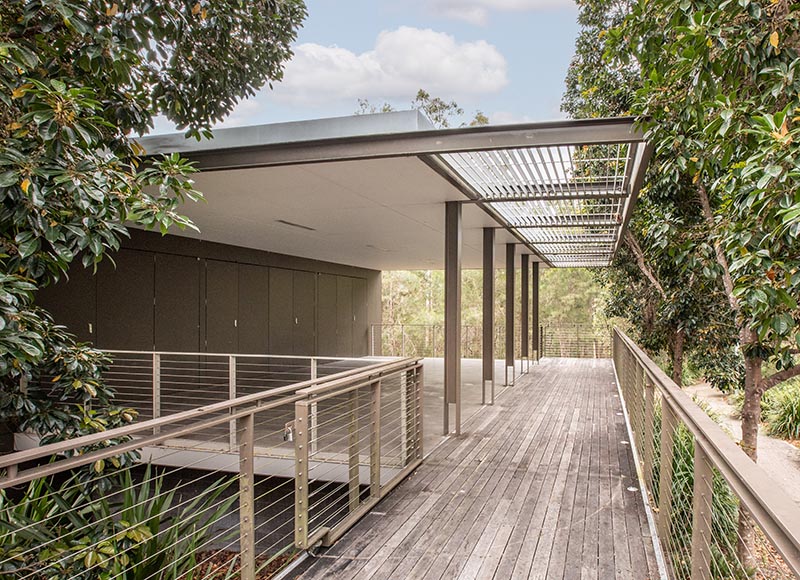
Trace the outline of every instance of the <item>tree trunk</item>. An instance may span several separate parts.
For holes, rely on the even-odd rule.
[[[672,343],[672,379],[679,387],[683,386],[682,380],[683,372],[684,347],[685,339],[685,332],[681,327],[673,332]]]
[[[753,461],[757,461],[757,452],[758,434],[761,412],[761,400],[763,393],[761,389],[762,378],[761,373],[762,359],[745,354],[745,394],[741,420],[742,434],[741,447]],[[739,559],[745,570],[754,570],[756,566],[756,558],[754,552],[754,525],[749,513],[742,504],[739,511],[738,538],[738,553]]]

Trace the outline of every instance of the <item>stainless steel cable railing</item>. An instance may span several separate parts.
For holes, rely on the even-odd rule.
[[[0,456],[0,567],[3,577],[19,579],[45,577],[77,578],[265,578],[285,566],[295,554],[318,543],[332,543],[422,461],[422,366],[417,359],[384,360],[161,353],[117,352],[108,380],[127,401],[156,416],[118,429]],[[196,405],[186,409],[166,396],[171,390]],[[110,440],[120,440],[118,444],[98,449],[92,447]]]

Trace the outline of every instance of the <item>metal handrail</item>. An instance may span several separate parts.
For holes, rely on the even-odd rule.
[[[769,476],[765,470],[749,458],[741,448],[640,348],[620,330],[615,328],[613,332],[615,352],[615,367],[619,365],[618,358],[621,354],[617,345],[624,347],[643,373],[646,388],[647,383],[658,389],[662,397],[662,403],[689,431],[707,459],[721,474],[795,574],[800,575],[800,508],[791,499]],[[645,397],[643,405],[651,405],[644,410],[652,416],[652,397]],[[626,401],[626,406],[642,407],[642,401]],[[640,440],[637,444],[638,449],[645,449],[648,443]],[[624,382],[623,374],[618,367],[618,377]],[[665,510],[659,510],[660,517],[664,517]],[[668,431],[662,428],[662,438]],[[640,457],[640,463],[647,463]]]
[[[259,557],[257,549],[257,517],[263,509],[255,506],[259,496],[284,488],[277,500],[288,505],[275,529],[290,527],[294,540],[284,534],[280,554],[292,547],[302,551],[320,542],[329,546],[423,461],[423,369],[419,358],[398,360],[389,360],[240,397],[175,414],[0,457],[0,468],[7,471],[0,481],[0,490],[63,473],[129,452],[155,453],[163,443],[189,435],[198,436],[211,427],[234,423],[236,436],[230,450],[211,450],[200,441],[195,446],[172,449],[173,459],[184,451],[202,452],[218,472],[222,465],[238,465],[237,522],[225,532],[238,528],[238,558],[242,580],[256,580]],[[259,456],[293,462],[293,468],[276,473],[286,481],[255,493],[256,461]],[[130,438],[120,443],[89,452],[62,456],[112,439]],[[182,458],[178,469],[202,469],[201,461]],[[369,494],[363,495],[361,465],[368,466]],[[271,447],[256,447],[257,442],[267,437],[275,439]],[[280,406],[295,418],[284,427],[286,414],[274,413]],[[29,467],[24,465],[50,456],[53,461]],[[271,422],[267,432],[256,433],[257,426]],[[344,398],[344,403],[325,404],[334,397]],[[325,513],[337,501],[345,507]],[[326,488],[325,494],[310,494],[308,490]],[[366,393],[366,403],[360,406],[358,398]],[[285,442],[294,441],[292,452],[287,450]],[[365,440],[369,461],[363,462]],[[61,561],[59,553],[46,557]],[[146,431],[153,434],[134,439]],[[280,455],[270,455],[275,450],[283,450]],[[228,463],[217,461],[226,455]],[[80,549],[89,551],[95,543]],[[23,522],[21,531],[30,526]],[[175,462],[161,464],[175,467]],[[13,526],[6,533],[15,534]],[[190,499],[181,505],[191,505]]]
[[[385,361],[366,367],[351,369],[317,379],[311,379],[283,387],[278,387],[265,391],[235,398],[162,417],[139,422],[96,433],[86,435],[6,455],[0,456],[0,470],[14,465],[86,447],[112,439],[128,437],[163,427],[179,421],[193,420],[215,412],[226,411],[248,404],[260,404],[265,399],[273,398],[277,396],[293,394],[304,388],[367,373],[372,372],[387,365]],[[160,440],[174,438],[170,433],[156,439]],[[0,489],[7,486],[5,480],[0,479]],[[219,422],[228,422],[231,418],[227,416]],[[407,362],[417,359],[403,359]]]

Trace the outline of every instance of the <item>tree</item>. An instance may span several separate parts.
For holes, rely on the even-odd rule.
[[[438,97],[434,97],[423,89],[419,89],[414,99],[411,103],[411,109],[423,112],[436,128],[448,128],[464,114],[464,110],[454,101],[448,102]],[[392,112],[396,110],[390,103],[386,102],[379,106],[375,106],[366,99],[358,99],[358,108],[355,114],[368,114]],[[488,118],[479,109],[467,124],[471,126],[480,126],[489,124]],[[466,125],[462,121],[461,126]]]
[[[192,166],[176,155],[142,161],[145,152],[132,136],[152,129],[154,115],[162,114],[195,137],[210,134],[210,126],[230,113],[237,101],[282,76],[282,62],[291,56],[290,46],[306,13],[302,0],[211,3],[207,1],[166,0],[161,2],[49,0],[33,2],[11,0],[0,5],[0,309],[0,419],[13,429],[31,429],[46,437],[67,437],[133,420],[130,412],[112,407],[112,393],[102,382],[104,354],[78,343],[35,304],[36,290],[65,276],[71,262],[79,258],[89,268],[117,249],[129,223],[166,232],[171,226],[192,227],[178,212],[181,202],[201,197],[191,184]]]
[[[800,198],[797,194],[800,162],[794,142],[800,135],[797,119],[800,103],[800,61],[797,47],[800,36],[800,9],[784,0],[761,2],[746,1],[653,0],[636,4],[625,24],[609,32],[609,50],[620,63],[634,62],[641,69],[642,87],[638,92],[634,112],[639,115],[657,152],[659,176],[675,184],[688,183],[704,223],[704,236],[695,240],[693,255],[709,257],[703,268],[707,277],[720,279],[745,363],[742,448],[756,461],[761,398],[767,390],[800,373],[795,357],[800,341],[800,312],[797,301],[800,291]],[[752,565],[753,528],[744,510],[740,518],[740,555],[744,565]],[[770,367],[777,371],[769,376],[763,375]]]
[[[709,309],[718,310],[719,294],[713,283],[697,270],[703,266],[691,258],[687,246],[696,234],[694,230],[703,223],[698,214],[694,197],[686,193],[685,184],[665,182],[651,168],[640,196],[639,206],[633,217],[611,271],[596,273],[609,292],[608,315],[623,316],[631,322],[641,344],[653,354],[665,350],[670,354],[673,381],[681,385],[685,353],[692,349],[703,350],[709,346],[696,338],[709,335],[722,336],[718,328],[712,334],[708,327],[717,325],[718,318],[703,316]],[[604,58],[605,40],[610,30],[622,24],[633,6],[629,0],[583,0],[580,4],[579,22],[582,27],[576,42],[576,51],[568,70],[561,110],[576,118],[629,115],[636,99],[636,90],[642,86],[638,63],[629,61],[610,62]],[[707,366],[714,367],[715,357],[704,357]],[[708,367],[709,375],[716,370]]]

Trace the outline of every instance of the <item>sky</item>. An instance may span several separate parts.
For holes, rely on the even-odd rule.
[[[240,126],[348,115],[356,113],[359,97],[377,106],[389,101],[396,110],[408,109],[418,89],[425,89],[433,96],[456,101],[465,111],[465,122],[479,110],[494,124],[551,120],[564,117],[559,108],[567,68],[573,53],[578,30],[575,0],[307,0],[308,16],[294,46],[294,57],[285,66],[284,81],[262,89],[255,97],[243,101],[219,127]],[[156,134],[175,130],[165,119],[156,119]]]

